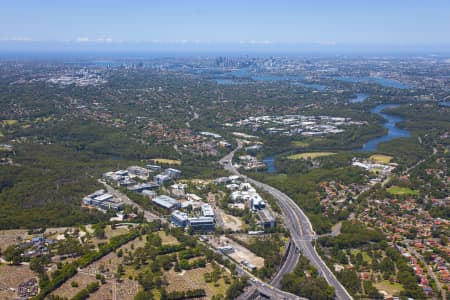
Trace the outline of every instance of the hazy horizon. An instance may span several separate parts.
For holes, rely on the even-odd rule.
[[[135,1],[131,2],[111,1],[85,1],[67,2],[19,0],[0,4],[0,18],[2,22],[0,29],[0,52],[140,52],[212,52],[216,53],[235,52],[247,53],[251,52],[266,53],[280,52],[297,53],[450,53],[450,20],[447,16],[450,11],[450,1],[433,1],[433,5],[425,1],[413,0],[408,2],[383,0],[374,2],[321,0],[317,1],[246,1],[242,3],[238,1],[216,2],[200,0],[188,1]]]

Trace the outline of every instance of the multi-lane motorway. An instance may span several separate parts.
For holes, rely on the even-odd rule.
[[[312,265],[316,267],[320,275],[324,277],[329,284],[335,288],[336,298],[347,300],[353,299],[350,295],[334,275],[318,254],[312,242],[316,236],[309,219],[293,200],[284,193],[273,187],[240,174],[238,170],[233,166],[232,161],[235,152],[242,148],[242,142],[238,140],[238,146],[232,151],[220,160],[225,169],[234,174],[242,176],[249,182],[256,187],[269,193],[277,199],[282,210],[285,216],[286,225],[290,231],[292,244],[283,265],[272,281],[273,285],[278,286],[281,276],[292,271],[296,264],[300,253],[306,257]],[[272,298],[275,299],[278,297],[283,298],[281,294]]]

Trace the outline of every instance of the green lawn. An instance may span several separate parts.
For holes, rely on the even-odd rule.
[[[306,148],[310,146],[310,143],[305,141],[293,141],[292,143],[295,147],[302,148]]]
[[[363,261],[364,261],[370,264],[372,263],[372,258],[368,255],[366,251],[362,251],[358,249],[352,249],[351,252],[353,255],[357,255],[360,251],[362,253]]]
[[[403,285],[402,285],[398,283],[391,283],[387,280],[385,280],[378,283],[374,283],[373,285],[379,290],[381,291],[382,290],[386,292],[391,295],[399,295],[400,292],[404,290]]]
[[[386,155],[380,154],[375,154],[371,156],[370,157],[369,159],[374,161],[378,163],[382,163],[386,164],[390,162],[393,158],[394,157]]]
[[[387,189],[387,192],[393,195],[409,195],[414,196],[419,194],[419,192],[406,187],[395,186],[391,186],[391,187]]]

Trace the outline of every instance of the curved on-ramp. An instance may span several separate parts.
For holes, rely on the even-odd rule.
[[[240,174],[238,170],[233,166],[232,161],[235,152],[242,148],[242,142],[237,139],[238,146],[219,161],[224,167],[224,168],[233,174],[242,176],[255,186],[269,193],[277,199],[285,217],[285,222],[291,233],[291,241],[295,246],[291,245],[288,253],[282,265],[272,281],[273,286],[278,286],[283,275],[292,271],[296,264],[299,256],[298,251],[292,251],[297,249],[309,260],[312,265],[316,267],[320,275],[324,277],[329,284],[334,287],[336,298],[346,300],[352,300],[352,297],[338,280],[319,255],[312,243],[316,236],[311,223],[309,219],[306,215],[290,197],[273,187]],[[275,290],[272,290],[273,299],[284,299],[281,293],[277,295],[274,294]]]

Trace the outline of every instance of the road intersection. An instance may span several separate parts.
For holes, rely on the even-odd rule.
[[[292,271],[296,266],[299,256],[302,255],[308,259],[312,265],[316,267],[320,275],[324,277],[329,284],[335,288],[336,299],[349,300],[353,299],[318,254],[312,242],[317,236],[312,227],[310,220],[291,198],[277,189],[264,183],[257,181],[239,173],[232,161],[235,153],[241,149],[243,144],[240,140],[237,140],[238,146],[219,161],[224,167],[224,168],[233,174],[241,176],[256,187],[272,195],[278,202],[282,210],[285,217],[286,226],[289,228],[291,236],[291,244],[283,264],[271,282],[274,286],[278,286],[283,275]],[[272,299],[283,299],[283,296],[280,294]],[[264,292],[257,287],[259,292]]]

